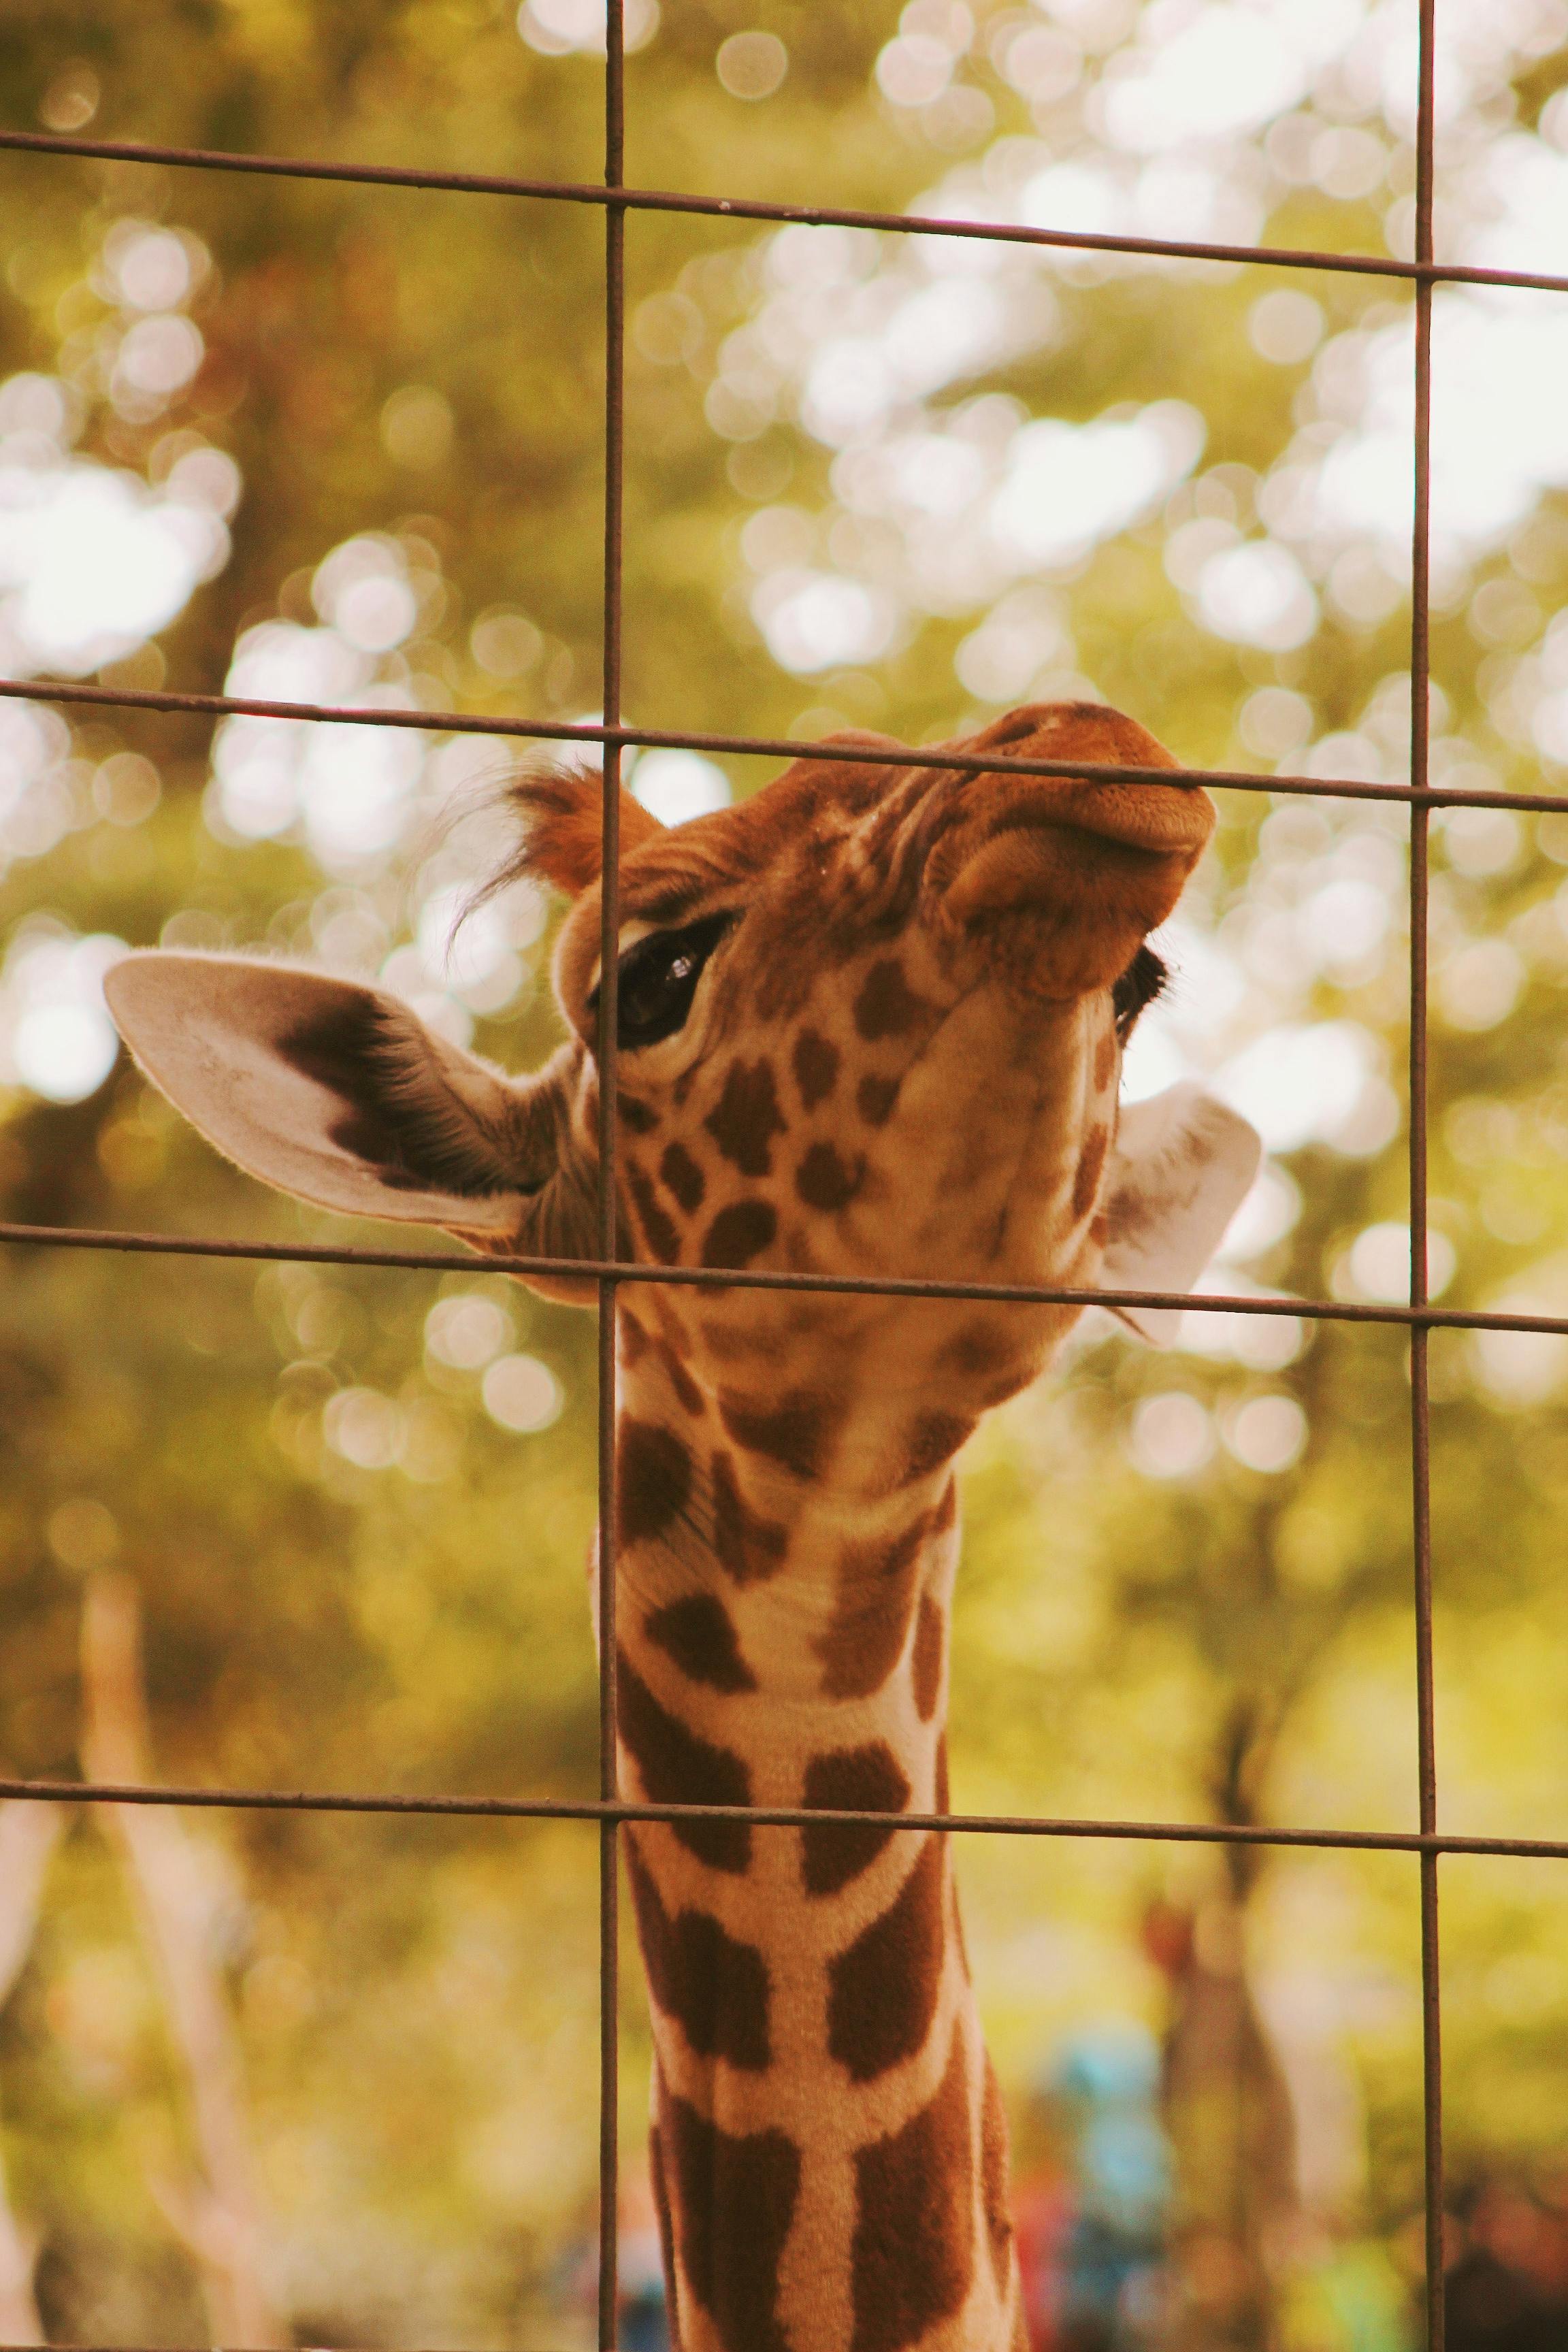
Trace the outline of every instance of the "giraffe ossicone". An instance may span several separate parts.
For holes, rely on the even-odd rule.
[[[881,1822],[778,1830],[729,1819],[629,1826],[626,1854],[652,2002],[658,2065],[651,2158],[679,2352],[1016,2352],[1026,2344],[1007,2203],[1005,2123],[963,1955],[946,1835],[896,1828],[900,1812],[945,1811],[948,1624],[958,1545],[952,1459],[982,1414],[1032,1381],[1076,1317],[1069,1307],[639,1284],[622,1292],[617,1328],[618,1730],[623,1786],[645,1801],[873,1811]],[[622,798],[617,1202],[623,1255],[646,1264],[1173,1292],[1191,1287],[1253,1179],[1259,1146],[1245,1121],[1191,1086],[1118,1112],[1121,1046],[1163,973],[1145,938],[1172,910],[1214,827],[1213,805],[1142,728],[1099,705],[1032,706],[897,767],[845,761],[831,740],[742,803],[670,831]],[[554,970],[567,1040],[540,1072],[514,1076],[443,1041],[388,992],[279,963],[174,953],[132,955],[108,975],[110,1007],[142,1067],[221,1151],[263,1180],[330,1209],[438,1225],[488,1252],[582,1260],[595,1255],[600,779],[545,773],[515,786],[525,835],[514,866],[567,894]],[[954,770],[943,750],[1082,761],[1066,779]],[[1163,1310],[1129,1306],[1124,1319],[1159,1339]],[[1095,776],[1110,764],[1168,771],[1133,782]]]

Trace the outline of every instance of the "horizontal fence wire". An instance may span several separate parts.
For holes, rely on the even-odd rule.
[[[605,207],[615,211],[691,215],[784,226],[832,226],[1176,261],[1201,261],[1367,276],[1422,284],[1449,283],[1568,292],[1568,275],[1512,270],[1418,257],[1410,258],[1315,248],[1177,239],[935,215],[807,205],[592,183],[439,172],[415,167],[376,165],[0,130],[0,148],[96,160],[252,174],[294,180],[530,199]]]
[[[659,748],[901,768],[917,766],[960,773],[1082,778],[1084,762],[965,751],[956,745],[738,736],[426,709],[391,709],[92,685],[37,679],[0,679],[0,698],[202,716],[251,716],[285,720],[513,738],[603,749]],[[1173,770],[1135,764],[1095,761],[1097,781],[1152,782],[1188,789],[1198,787],[1443,807],[1492,806],[1549,814],[1568,810],[1568,792],[1532,793],[1398,782],[1187,767]]]
[[[1428,824],[1431,810],[1477,805],[1546,814],[1568,809],[1568,794],[1435,786],[1429,774],[1431,340],[1434,291],[1444,283],[1568,293],[1568,276],[1474,267],[1434,256],[1434,67],[1436,0],[1420,0],[1415,257],[1131,236],[995,222],[795,205],[626,186],[624,182],[625,65],[620,0],[609,0],[606,37],[604,184],[534,180],[0,130],[0,147],[31,154],[603,207],[605,223],[604,722],[593,724],[447,710],[383,710],[48,679],[0,679],[0,696],[220,719],[231,716],[489,736],[598,751],[604,768],[599,1256],[573,1261],[0,1223],[0,1245],[448,1272],[567,1275],[596,1287],[601,1310],[599,1436],[601,1624],[611,1633],[615,1604],[615,1300],[624,1285],[690,1286],[853,1297],[1179,1310],[1402,1328],[1409,1331],[1419,1827],[1413,1831],[744,1806],[643,1804],[621,1797],[616,1778],[613,1637],[603,1643],[600,1672],[601,1792],[597,1799],[383,1794],[0,1780],[0,1799],[438,1818],[582,1821],[601,1830],[601,2137],[600,2347],[616,2344],[616,1835],[623,1823],[728,1820],[789,1830],[834,1823],[890,1831],[1410,1853],[1418,1859],[1421,1895],[1427,2352],[1441,2352],[1444,2321],[1438,1857],[1447,1853],[1568,1860],[1568,1840],[1506,1838],[1439,1831],[1433,1703],[1429,1341],[1433,1329],[1568,1333],[1568,1318],[1443,1307],[1426,1295]],[[618,937],[617,775],[624,752],[639,748],[1058,778],[1081,776],[1083,764],[860,740],[831,743],[637,728],[620,712],[626,222],[634,212],[972,239],[1058,251],[1358,275],[1412,287],[1415,330],[1414,499],[1411,590],[1411,751],[1407,778],[1398,781],[1095,764],[1099,778],[1408,805],[1411,810],[1408,1154],[1412,1272],[1408,1302],[1367,1302],[642,1265],[616,1257],[615,947]]]
[[[261,1262],[285,1262],[456,1273],[534,1275],[627,1285],[783,1291],[800,1294],[1028,1306],[1100,1307],[1112,1313],[1131,1307],[1404,1328],[1515,1332],[1568,1333],[1568,1318],[1450,1307],[1435,1303],[1361,1302],[1230,1294],[991,1284],[910,1276],[860,1276],[749,1269],[658,1266],[612,1258],[574,1260],[486,1252],[475,1255],[210,1238],[0,1223],[0,1244]]]
[[[723,1822],[773,1828],[874,1827],[880,1833],[931,1832],[1392,1853],[1568,1859],[1568,1840],[1515,1838],[1455,1832],[1343,1829],[1110,1818],[926,1812],[604,1800],[263,1790],[237,1787],[0,1779],[0,1801],[70,1804],[106,1803],[197,1809],[406,1816],[464,1820],[573,1821],[594,1823]]]

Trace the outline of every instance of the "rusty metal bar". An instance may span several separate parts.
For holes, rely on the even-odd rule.
[[[0,1779],[0,1799],[43,1802],[169,1805],[215,1811],[279,1811],[448,1819],[644,1822],[732,1821],[760,1827],[874,1826],[892,1832],[945,1831],[966,1834],[1037,1836],[1406,1853],[1451,1853],[1485,1857],[1568,1860],[1568,1841],[1412,1831],[1342,1830],[1088,1817],[978,1814],[641,1802],[626,1800],[510,1798],[270,1790]]]
[[[622,695],[625,405],[626,211],[614,192],[605,208],[604,527],[602,656],[602,710],[607,730],[619,726]],[[612,1810],[602,1819],[599,1845],[599,2029],[600,2079],[598,2336],[601,2352],[614,2352],[618,2335],[619,1816]],[[598,1254],[607,1264],[619,1256],[616,1097],[618,1066],[619,808],[622,744],[606,739],[602,760],[602,840],[598,1069]],[[612,1808],[618,1802],[616,1679],[616,1283],[608,1273],[598,1281],[597,1395],[599,1723],[601,1798]],[[607,191],[619,192],[625,179],[624,0],[606,0],[605,179]]]
[[[1444,2169],[1437,1852],[1425,1845],[1419,1860],[1423,2074],[1425,2285],[1427,2352],[1445,2352]],[[1416,800],[1410,814],[1408,1160],[1411,1307],[1418,1312],[1427,1298],[1429,804]],[[1429,1326],[1413,1321],[1410,1362],[1411,1465],[1419,1820],[1424,1838],[1436,1832],[1436,1794],[1432,1587]],[[1430,740],[1430,562],[1433,281],[1424,273],[1415,288],[1412,551],[1410,782],[1415,793],[1427,785]],[[1416,261],[1427,272],[1433,260],[1436,0],[1420,0],[1416,142]]]
[[[1447,1307],[1239,1295],[990,1284],[897,1276],[848,1276],[764,1270],[663,1266],[625,1261],[559,1259],[518,1255],[381,1250],[354,1246],[261,1242],[0,1223],[0,1244],[100,1249],[132,1254],[460,1273],[537,1274],[636,1285],[777,1290],[826,1295],[1007,1304],[1164,1307],[1205,1313],[1297,1317],[1304,1320],[1406,1328],[1568,1333],[1568,1318]]]
[[[50,679],[0,679],[0,698],[197,716],[255,716],[299,721],[395,728],[431,733],[470,733],[571,745],[690,749],[700,751],[789,759],[830,757],[837,762],[889,767],[928,766],[945,772],[1079,778],[1085,762],[964,752],[948,746],[825,742],[802,739],[732,736],[585,722],[549,721],[443,710],[419,711],[279,701],[166,690],[121,688]],[[1151,781],[1164,784],[1429,806],[1494,806],[1526,812],[1561,813],[1568,809],[1568,792],[1532,794],[1363,780],[1187,767],[1175,771],[1096,761],[1093,772],[1100,781]]]
[[[888,234],[942,236],[1062,250],[1108,253],[1152,259],[1193,260],[1340,273],[1407,281],[1515,287],[1543,291],[1568,291],[1568,277],[1316,248],[1282,247],[1133,236],[706,195],[692,193],[332,162],[15,131],[0,131],[0,148],[61,156],[235,173],[287,179],[544,200],[629,210],[773,224],[862,228]]]

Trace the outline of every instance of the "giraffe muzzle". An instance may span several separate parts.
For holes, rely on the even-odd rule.
[[[947,834],[927,870],[946,922],[967,928],[977,917],[1027,910],[1071,909],[1079,920],[1102,910],[1120,930],[1131,922],[1140,934],[1164,920],[1213,832],[1214,805],[1201,791],[1149,782],[1135,783],[987,779],[986,801]]]
[[[1188,870],[1206,845],[1215,824],[1215,805],[1202,787],[1152,778],[1128,780],[1003,778],[986,779],[987,804],[978,817],[985,834],[1069,831],[1151,856],[1184,858]]]

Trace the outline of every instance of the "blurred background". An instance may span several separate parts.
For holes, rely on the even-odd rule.
[[[502,844],[482,798],[514,757],[503,739],[52,708],[48,677],[574,720],[598,709],[603,226],[595,209],[8,154],[0,157],[0,667],[40,698],[0,703],[0,1215],[290,1240],[381,1239],[265,1194],[222,1165],[117,1058],[100,981],[128,944],[271,949],[386,982],[445,1032],[521,1069],[550,1049],[550,905],[522,887],[454,922]],[[1032,697],[1105,697],[1194,762],[1396,780],[1407,761],[1412,310],[1399,281],[635,214],[628,223],[626,712],[650,728],[816,736],[849,723],[932,740]],[[572,2352],[594,2340],[596,1849],[585,1826],[10,1807],[0,1812],[0,2339],[403,2345]],[[0,1770],[377,1790],[593,1794],[596,1701],[582,1566],[595,1513],[592,1326],[492,1276],[149,1260],[12,1248],[0,1297]],[[1162,1357],[1086,1323],[1058,1378],[993,1418],[967,1452],[952,1745],[956,1808],[1395,1829],[1416,1822],[1406,1349],[1398,1332],[1191,1312]],[[969,1837],[959,1857],[975,1975],[1011,2107],[1036,2352],[1398,2352],[1416,2340],[1422,2174],[1417,1879],[1409,1857]],[[653,185],[1013,222],[1408,255],[1414,229],[1415,0],[628,0],[628,177]],[[1397,807],[1237,793],[1166,943],[1175,983],[1137,1034],[1129,1093],[1199,1073],[1258,1125],[1269,1153],[1209,1286],[1377,1301],[1407,1290],[1405,814]],[[603,6],[579,0],[26,0],[0,26],[0,120],[14,128],[584,180],[600,172]],[[1468,1306],[1568,1312],[1568,793],[1562,816],[1457,810],[1433,819],[1432,1291]],[[1433,771],[1461,788],[1568,786],[1568,297],[1448,288],[1436,297]],[[1563,1833],[1568,1340],[1444,1334],[1432,1343],[1440,1817],[1456,1830]],[[1456,1859],[1441,1874],[1454,2352],[1568,2342],[1568,1869]],[[1439,0],[1437,249],[1446,257],[1568,272],[1568,8],[1562,0]],[[627,1947],[624,2342],[663,2342],[642,2156],[647,2019]],[[652,751],[631,782],[670,822],[757,788],[772,763]]]

